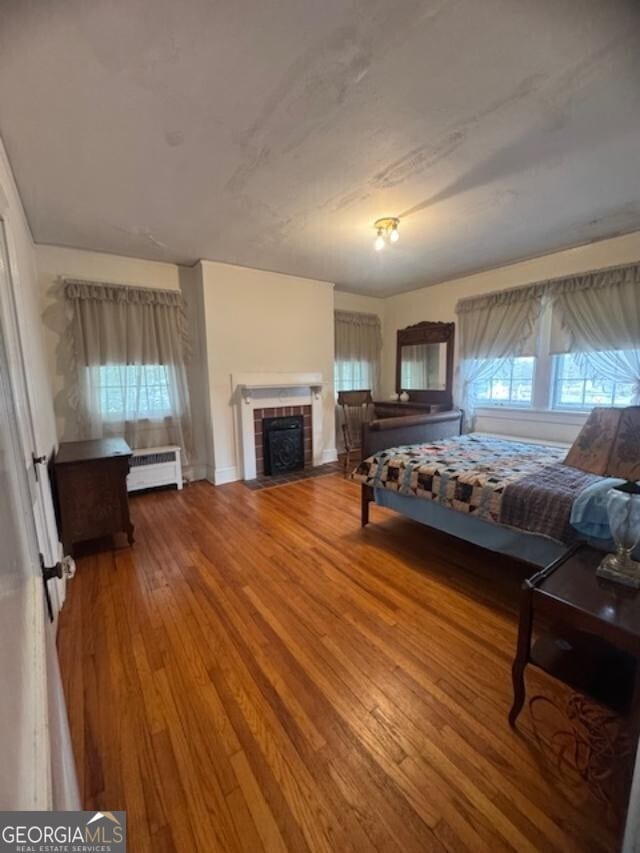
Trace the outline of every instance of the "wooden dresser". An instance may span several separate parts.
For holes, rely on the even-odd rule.
[[[133,534],[134,528],[130,520],[126,479],[129,469],[129,462],[132,452],[128,444],[121,438],[103,439],[61,443],[54,462],[57,500],[62,542],[66,554],[72,554],[76,543],[112,536],[121,532],[126,533],[130,546],[134,541]]]

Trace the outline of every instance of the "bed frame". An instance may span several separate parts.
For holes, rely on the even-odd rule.
[[[415,444],[461,435],[463,413],[459,408],[431,414],[384,418],[365,423],[362,427],[362,459],[382,450],[402,445]],[[374,491],[372,487],[362,484],[361,489],[361,523],[363,527],[369,523],[369,505],[374,499]]]

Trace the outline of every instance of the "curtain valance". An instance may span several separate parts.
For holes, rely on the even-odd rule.
[[[181,292],[174,290],[163,290],[144,287],[138,287],[121,284],[113,284],[101,282],[92,282],[76,279],[64,279],[64,295],[68,299],[92,300],[119,303],[146,304],[157,304],[173,306],[183,309],[184,302]]]
[[[74,354],[78,362],[90,366],[113,363],[134,364],[180,364],[188,358],[190,348],[183,295],[176,291],[64,279],[64,294],[72,313]]]
[[[381,322],[379,316],[375,314],[343,311],[338,310],[334,312],[336,322],[361,326],[369,326],[381,330]]]
[[[455,313],[459,315],[476,311],[499,307],[503,308],[536,300],[540,301],[546,290],[546,283],[537,283],[535,284],[463,298],[458,301],[455,308]]]
[[[336,339],[335,344],[336,355],[342,357],[356,356],[370,358],[375,361],[379,356],[382,345],[381,319],[375,314],[339,311],[334,312],[335,320]]]
[[[550,351],[555,354],[569,352],[591,352],[611,350],[640,349],[640,263],[629,267],[617,268],[563,280],[549,290],[553,299],[553,319]]]
[[[492,359],[516,356],[533,355],[535,351],[537,326],[542,306],[542,295],[486,302],[477,301],[473,306],[467,305],[459,315],[459,355],[462,360],[471,359]]]
[[[556,297],[575,292],[620,286],[640,285],[640,262],[629,265],[623,265],[572,275],[558,277],[508,289],[460,299],[456,305],[455,312],[459,314],[484,308],[509,305],[528,300],[538,300],[545,296]]]

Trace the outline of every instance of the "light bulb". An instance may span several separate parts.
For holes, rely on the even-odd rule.
[[[374,245],[376,251],[381,251],[385,245],[385,241],[381,230],[379,230],[378,235],[375,240]]]
[[[399,240],[399,232],[397,226],[398,225],[394,225],[391,231],[390,236],[390,240],[393,244]]]

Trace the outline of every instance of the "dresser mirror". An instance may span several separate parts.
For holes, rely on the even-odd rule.
[[[398,393],[407,392],[411,400],[415,402],[437,404],[439,408],[451,408],[452,402],[454,323],[431,322],[427,321],[399,330],[397,334],[396,389]]]
[[[425,343],[423,344],[409,344],[402,346],[400,351],[401,387],[404,391],[421,390],[446,390],[446,353],[447,345],[443,343]]]

